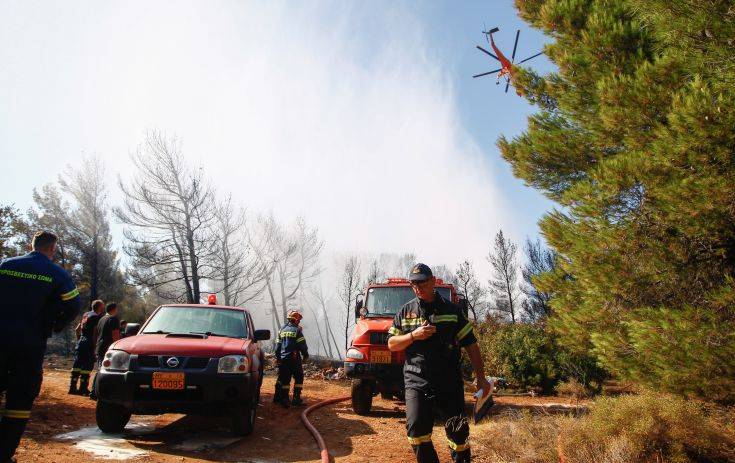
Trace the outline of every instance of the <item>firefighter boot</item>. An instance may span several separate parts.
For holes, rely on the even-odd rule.
[[[461,416],[455,416],[446,421],[445,427],[446,435],[451,451],[452,460],[456,463],[470,463],[471,454],[468,440],[469,436],[469,429],[468,418]]]
[[[71,373],[69,391],[68,389],[68,394],[77,395],[79,392],[77,388],[77,381],[79,376],[79,372],[73,371]]]
[[[292,405],[297,406],[303,405],[303,401],[301,398],[301,388],[299,387],[295,387],[294,389],[293,396]]]
[[[82,375],[80,378],[80,383],[78,393],[79,395],[86,396],[88,397],[90,394],[90,390],[88,389],[89,379],[89,375]]]

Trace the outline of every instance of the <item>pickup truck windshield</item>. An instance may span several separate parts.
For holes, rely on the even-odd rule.
[[[413,289],[409,286],[395,286],[393,287],[382,287],[370,288],[366,297],[366,302],[365,306],[368,311],[368,316],[394,316],[402,306],[416,297]],[[436,288],[436,290],[445,300],[451,300],[451,292],[450,288]]]
[[[177,306],[164,306],[157,311],[146,325],[142,333],[191,334],[206,334],[236,338],[244,338],[248,337],[246,314],[241,311],[227,309]]]

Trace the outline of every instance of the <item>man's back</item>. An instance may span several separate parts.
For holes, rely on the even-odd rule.
[[[0,264],[0,293],[4,299],[0,308],[0,344],[18,348],[44,346],[53,326],[62,317],[65,324],[75,317],[79,308],[79,294],[69,275],[60,267],[39,252],[32,252],[23,256],[3,260]]]
[[[97,326],[97,336],[95,352],[98,358],[101,359],[112,343],[116,340],[114,334],[115,330],[119,330],[119,319],[115,316],[106,313],[100,320]]]

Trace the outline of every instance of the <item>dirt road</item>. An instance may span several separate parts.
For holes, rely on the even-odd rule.
[[[266,377],[253,435],[241,440],[228,432],[229,420],[172,415],[133,417],[123,436],[104,436],[95,428],[94,403],[91,399],[66,395],[68,372],[56,370],[46,372],[41,394],[35,403],[28,429],[17,454],[18,462],[81,462],[105,459],[157,462],[225,461],[230,462],[318,462],[318,449],[311,436],[302,426],[299,416],[302,409],[284,409],[272,403],[273,376]],[[364,418],[353,413],[348,401],[318,410],[312,414],[312,421],[322,434],[337,462],[415,462],[405,438],[404,405],[376,398],[372,415]],[[350,393],[348,383],[317,380],[306,380],[304,395],[309,403]],[[545,399],[517,398],[510,399],[500,398],[499,412],[508,407],[530,408],[542,406]],[[435,443],[442,461],[449,461],[443,430],[438,426],[434,429]],[[484,461],[479,454],[475,461]]]

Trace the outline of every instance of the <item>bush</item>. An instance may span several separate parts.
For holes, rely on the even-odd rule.
[[[472,428],[473,451],[479,461],[490,461],[498,463],[558,463],[560,451],[565,463],[721,463],[735,461],[735,410],[718,408],[702,402],[687,401],[681,397],[645,391],[642,395],[630,395],[613,398],[598,398],[591,407],[590,413],[579,418],[547,414],[533,415],[526,411],[503,413]]]
[[[513,324],[499,323],[491,320],[477,325],[476,333],[486,366],[486,370],[494,376],[505,377],[511,386],[524,389],[536,388],[547,394],[552,393],[558,382],[573,379],[582,385],[589,395],[599,392],[606,372],[598,367],[595,361],[588,356],[573,354],[558,346],[553,335],[546,331],[545,326],[538,324]]]
[[[735,428],[733,424],[734,410],[722,411],[702,402],[690,401],[678,396],[647,391],[639,395],[631,395],[614,398],[600,398],[594,403],[590,414],[577,421],[570,422],[568,427],[560,431],[560,447],[568,463],[606,462],[614,463],[663,462],[681,463],[688,462],[722,462],[735,461]]]
[[[555,389],[556,393],[560,396],[569,397],[577,399],[588,398],[592,396],[592,392],[582,384],[575,379],[571,377],[569,380],[558,383]]]

